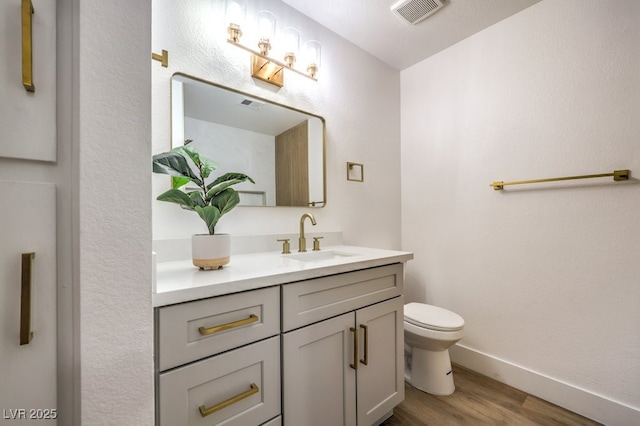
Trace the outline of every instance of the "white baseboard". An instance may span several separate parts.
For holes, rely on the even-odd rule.
[[[458,344],[450,348],[451,361],[455,363],[540,398],[594,420],[610,426],[625,426],[640,425],[640,410],[635,408],[541,374]]]

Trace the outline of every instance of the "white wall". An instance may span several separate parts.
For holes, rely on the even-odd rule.
[[[66,113],[71,108],[71,139],[60,142],[72,145],[73,181],[72,211],[73,223],[73,300],[75,399],[75,424],[153,425],[154,415],[151,284],[151,203],[147,200],[151,189],[150,136],[151,111],[150,38],[151,1],[122,1],[72,0],[65,3],[64,13],[72,14],[72,44],[63,47],[59,59],[70,59],[72,86],[69,92],[62,93],[61,110]]]
[[[640,91],[640,3],[634,0],[607,2],[592,0],[545,0],[406,70],[401,73],[402,187],[402,249],[415,252],[415,260],[408,263],[406,285],[409,299],[439,305],[459,313],[466,320],[462,349],[453,351],[453,359],[609,424],[637,424],[640,420],[640,224]],[[629,168],[636,177],[625,183],[613,183],[612,178],[514,187],[497,192],[489,187],[490,182],[610,172]]]
[[[258,9],[268,9],[277,16],[278,31],[289,25],[301,30],[303,40],[314,39],[322,43],[322,61],[317,83],[293,73],[285,73],[285,86],[281,89],[250,77],[250,57],[248,53],[227,43],[223,1],[153,0],[153,51],[169,50],[169,68],[153,67],[153,153],[170,149],[170,76],[176,72],[186,73],[325,117],[327,136],[327,207],[320,209],[238,207],[221,219],[215,231],[236,234],[273,234],[298,232],[300,214],[311,210],[319,223],[312,232],[343,230],[345,243],[384,248],[400,248],[400,153],[399,149],[400,123],[399,73],[343,39],[278,0],[248,1],[248,16],[253,16]],[[194,233],[203,232],[201,221],[194,214],[154,200],[153,209],[153,239],[172,238],[187,238]],[[346,181],[346,161],[365,163],[366,182],[362,184]],[[166,176],[156,174],[153,178],[153,198],[168,187]],[[243,42],[250,43],[248,25]]]

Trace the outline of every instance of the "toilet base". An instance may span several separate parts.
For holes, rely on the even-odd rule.
[[[409,374],[405,374],[405,379],[413,386],[425,392],[435,395],[449,395],[453,393],[455,388],[451,366],[450,358],[448,350],[440,351],[429,351],[417,347],[413,347],[411,353],[411,366]]]

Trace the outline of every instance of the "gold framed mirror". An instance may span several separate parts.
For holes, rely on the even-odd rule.
[[[172,147],[181,146],[187,141],[204,154],[220,164],[218,172],[223,173],[231,170],[247,174],[255,180],[255,185],[248,182],[235,186],[241,198],[240,206],[263,206],[324,207],[326,203],[325,150],[325,121],[322,117],[185,74],[177,73],[171,77],[171,101]]]

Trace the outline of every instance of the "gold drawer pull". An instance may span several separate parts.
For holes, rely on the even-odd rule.
[[[368,365],[368,326],[363,324],[359,325],[364,331],[364,358],[359,361],[364,365]]]
[[[22,29],[22,76],[24,88],[29,92],[35,92],[35,87],[33,83],[32,64],[33,66],[32,55],[32,14],[34,13],[34,9],[31,0],[22,0],[21,5]]]
[[[200,412],[202,417],[205,417],[211,414],[221,410],[240,401],[249,397],[259,392],[259,387],[254,383],[252,383],[249,390],[228,399],[210,408],[207,408],[203,405],[199,407]]]
[[[21,300],[20,323],[20,345],[25,345],[30,343],[33,337],[33,333],[31,330],[31,303],[32,281],[32,261],[35,256],[35,253],[22,253],[21,285]]]
[[[258,316],[251,314],[248,318],[220,325],[207,328],[203,327],[199,327],[199,331],[201,335],[208,335],[212,334],[233,328],[243,326],[255,322],[259,320]]]
[[[350,327],[350,331],[353,332],[354,340],[354,344],[353,363],[349,366],[353,369],[357,371],[358,369],[358,331],[355,327]]]

